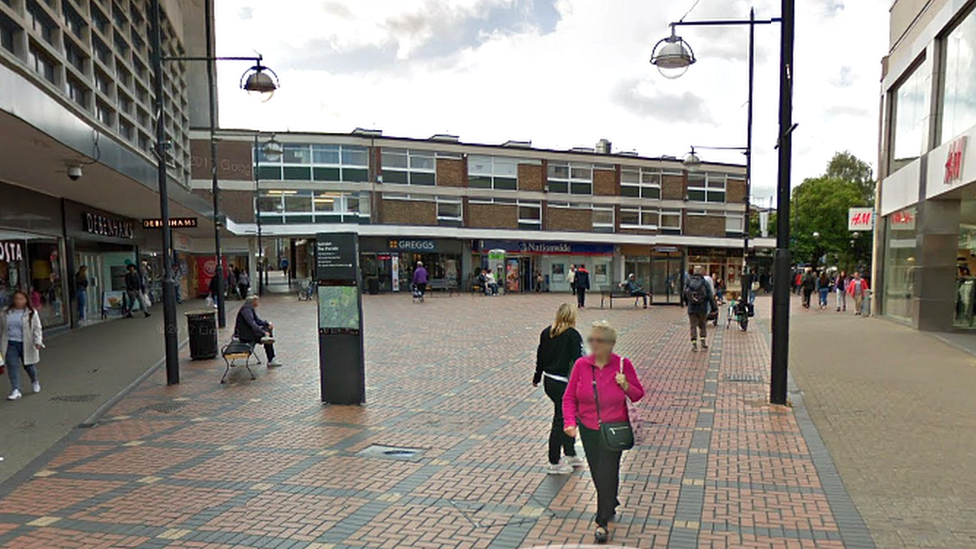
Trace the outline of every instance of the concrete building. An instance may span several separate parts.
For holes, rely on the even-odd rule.
[[[875,248],[875,313],[902,320],[922,330],[939,331],[973,327],[976,280],[971,276],[976,270],[976,120],[976,15],[973,1],[953,0],[895,0],[891,7],[890,53],[884,58],[881,104],[882,119],[879,162],[878,215]]]
[[[688,173],[679,160],[613,153],[610,142],[602,139],[596,147],[562,151],[533,148],[529,142],[510,141],[499,145],[463,143],[456,136],[436,135],[424,140],[383,136],[381,131],[360,129],[348,134],[278,133],[275,139],[283,145],[282,159],[259,159],[260,188],[256,196],[252,162],[253,132],[222,130],[219,173],[229,232],[253,237],[258,230],[253,207],[258,204],[267,260],[274,267],[286,260],[295,278],[310,277],[311,241],[318,232],[354,230],[361,236],[363,283],[381,291],[404,291],[415,263],[422,259],[431,271],[436,285],[468,288],[473,277],[483,269],[492,268],[510,291],[569,291],[566,277],[571,265],[587,265],[595,289],[612,287],[633,272],[658,303],[677,303],[682,272],[692,265],[701,264],[735,288],[741,275],[746,183],[742,165],[704,164],[699,172]],[[210,172],[205,166],[194,166],[192,186],[203,197],[209,196]],[[192,151],[209,147],[209,135],[193,134]],[[759,249],[773,246],[771,239],[753,241]]]
[[[142,263],[150,280],[151,291],[158,296],[162,261],[159,229],[143,229],[143,221],[159,217],[154,140],[154,103],[146,0],[0,0],[0,303],[5,301],[13,289],[31,292],[47,327],[77,326],[82,312],[76,308],[74,276],[82,264],[89,268],[88,306],[84,316],[90,322],[115,315],[126,263]],[[178,261],[187,269],[183,289],[193,273],[191,254],[213,252],[209,203],[190,191],[190,127],[208,125],[205,62],[191,68],[180,62],[166,62],[165,91],[166,133],[171,144],[169,166],[172,216],[199,218],[197,227],[177,230],[175,237]],[[163,0],[165,54],[169,56],[206,55],[206,18],[202,0]],[[241,240],[241,253],[246,253],[247,243]]]

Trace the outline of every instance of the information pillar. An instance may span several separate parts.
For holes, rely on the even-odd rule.
[[[365,404],[365,376],[362,309],[362,292],[360,287],[358,235],[354,233],[319,233],[317,237],[315,249],[318,307],[318,324],[321,398],[324,403],[342,405]]]

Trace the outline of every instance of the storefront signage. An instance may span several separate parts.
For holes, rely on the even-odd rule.
[[[100,236],[118,238],[130,239],[134,238],[133,223],[119,219],[111,218],[103,215],[85,212],[82,217],[83,230],[88,233]]]
[[[950,185],[961,180],[962,178],[963,159],[966,146],[966,137],[964,136],[957,139],[950,144],[945,165],[944,184]]]
[[[611,244],[597,244],[575,243],[517,241],[503,241],[481,240],[478,247],[482,252],[497,249],[511,253],[557,255],[613,255],[615,247]]]
[[[23,261],[22,247],[20,242],[0,242],[0,262],[4,262]]]
[[[890,224],[890,228],[894,230],[915,230],[915,219],[916,215],[914,209],[909,209],[892,213],[889,217]]]
[[[848,225],[849,231],[870,231],[874,229],[874,210],[871,208],[850,208],[848,216]]]
[[[317,237],[315,250],[316,256],[316,276],[319,281],[353,281],[358,280],[358,274],[356,269],[358,252],[358,235],[351,233],[340,233],[336,234],[320,233]]]
[[[188,218],[170,218],[169,223],[170,228],[196,228],[198,225],[198,219],[193,217]],[[145,219],[141,222],[144,229],[154,229],[163,227],[163,223],[162,219],[155,218],[157,219]]]
[[[405,240],[389,239],[388,246],[390,251],[419,252],[434,252],[437,248],[435,240]]]

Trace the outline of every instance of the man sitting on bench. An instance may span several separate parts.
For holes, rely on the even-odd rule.
[[[635,276],[632,272],[623,284],[623,288],[630,296],[643,298],[643,305],[645,309],[648,307],[648,295],[636,281]]]
[[[281,363],[275,360],[275,356],[273,332],[273,324],[258,317],[259,298],[253,295],[247,297],[244,304],[240,309],[237,315],[235,325],[235,335],[239,341],[253,345],[263,343],[268,362],[268,368],[281,367]]]

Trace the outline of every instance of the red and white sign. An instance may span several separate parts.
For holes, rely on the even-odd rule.
[[[850,231],[870,231],[874,229],[874,210],[871,208],[849,208],[849,214],[848,223]]]
[[[889,217],[890,223],[890,228],[894,230],[914,230],[916,213],[914,208],[892,213]]]
[[[953,141],[950,145],[945,166],[944,179],[944,184],[950,185],[959,181],[962,179],[964,153],[966,146],[966,137],[964,136]]]

